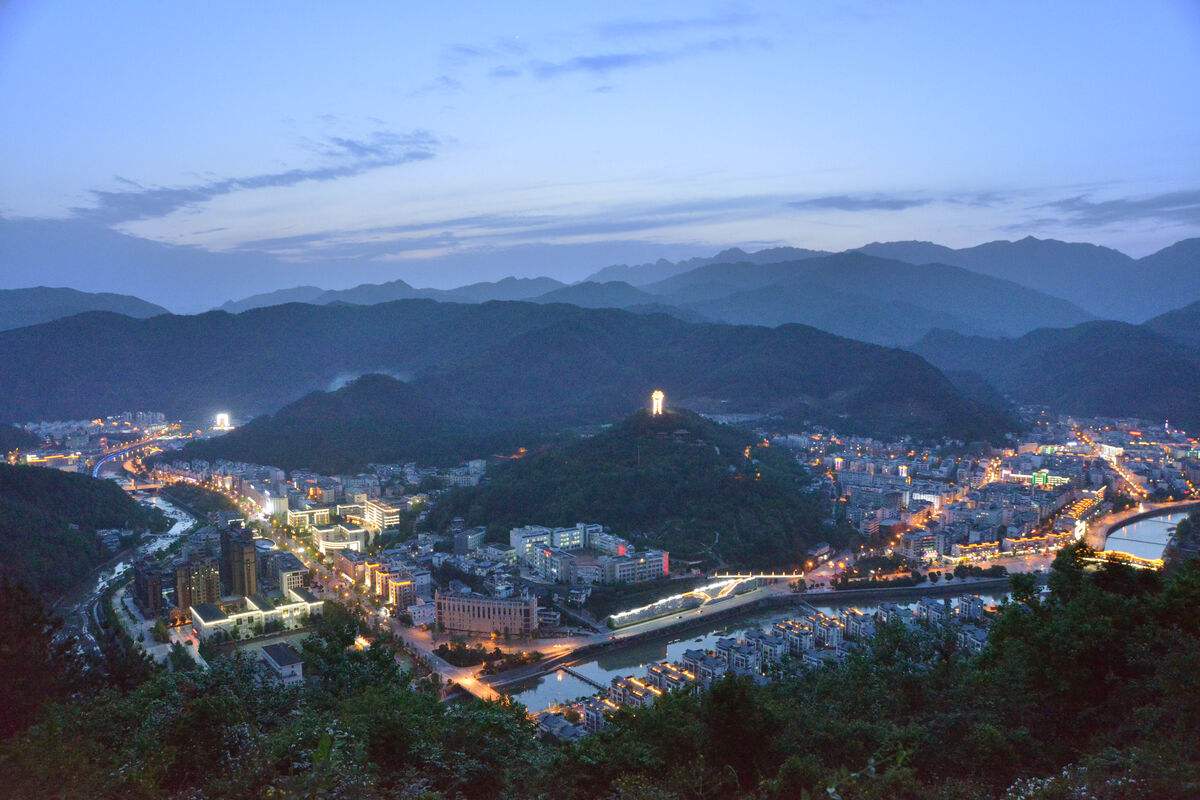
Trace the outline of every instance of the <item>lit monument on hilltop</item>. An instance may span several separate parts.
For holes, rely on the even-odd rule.
[[[652,392],[651,397],[652,406],[651,410],[652,416],[657,416],[662,415],[663,411],[665,396],[664,391],[656,389]]]
[[[217,413],[211,430],[218,431],[229,431],[233,429],[230,416],[228,413]]]

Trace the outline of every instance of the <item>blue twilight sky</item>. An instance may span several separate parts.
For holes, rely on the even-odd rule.
[[[309,282],[331,287],[401,277],[421,285],[447,286],[512,273],[576,279],[607,263],[710,253],[727,245],[844,249],[880,239],[928,239],[955,246],[1028,235],[1094,241],[1140,256],[1200,230],[1200,2],[1003,2],[573,3],[71,2],[11,0],[0,6],[0,217],[13,224],[52,219],[215,252],[270,256],[291,266],[243,285],[253,290]],[[82,266],[50,277],[91,289],[106,288]],[[28,284],[35,277],[0,262],[0,285]],[[240,284],[225,275],[219,290],[236,297]]]

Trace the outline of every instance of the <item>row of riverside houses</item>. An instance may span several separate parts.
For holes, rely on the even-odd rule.
[[[851,653],[875,636],[878,625],[897,622],[908,627],[924,625],[953,631],[958,645],[971,654],[979,654],[986,644],[989,615],[984,599],[973,595],[960,598],[952,605],[948,599],[922,599],[912,609],[886,602],[870,613],[853,607],[841,609],[834,617],[812,608],[802,617],[777,621],[767,630],[752,627],[740,638],[731,637],[718,639],[713,650],[686,649],[679,663],[663,662],[650,665],[643,677],[619,676],[612,679],[610,689],[565,708],[545,712],[539,716],[539,728],[547,734],[570,742],[604,727],[610,714],[623,707],[643,709],[668,692],[681,690],[704,691],[727,674],[743,676],[763,684],[789,671],[788,664],[812,668],[845,663]],[[571,723],[568,715],[580,721]]]

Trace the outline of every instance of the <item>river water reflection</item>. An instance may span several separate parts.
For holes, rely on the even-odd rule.
[[[1178,512],[1166,515],[1139,520],[1119,528],[1108,536],[1105,549],[1125,552],[1146,559],[1161,559],[1174,527],[1187,516],[1187,512]]]
[[[605,686],[615,677],[642,674],[649,665],[665,660],[679,661],[686,650],[695,648],[712,649],[719,638],[740,635],[753,628],[765,628],[775,622],[800,616],[798,605],[768,610],[749,611],[742,615],[717,622],[709,629],[695,629],[673,636],[668,633],[659,639],[603,651],[596,657],[572,666],[573,671]],[[589,683],[561,670],[513,687],[509,695],[532,711],[540,711],[552,705],[595,694],[598,690]],[[835,614],[838,609],[853,606],[868,612],[875,609],[877,605],[848,602],[833,602],[837,597],[810,596],[806,600],[815,608],[827,614]],[[997,603],[1004,597],[1004,593],[979,593],[987,603]],[[902,606],[914,606],[917,600],[895,601]]]

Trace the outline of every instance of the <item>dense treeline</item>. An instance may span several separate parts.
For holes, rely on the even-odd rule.
[[[637,543],[666,547],[674,558],[700,558],[740,565],[784,567],[800,565],[809,546],[831,534],[822,523],[821,502],[804,488],[809,481],[803,469],[785,452],[763,446],[747,431],[715,424],[689,412],[676,410],[655,418],[642,411],[601,434],[540,452],[497,469],[486,485],[453,493],[435,509],[432,519],[435,526],[459,514],[471,525],[489,525],[505,538],[510,527],[530,524],[571,525],[581,521],[599,522],[636,539]]]
[[[161,513],[138,504],[113,482],[51,469],[0,464],[0,577],[8,576],[38,590],[56,594],[65,591],[86,575],[102,558],[94,534],[98,529],[165,530],[169,522]]]
[[[237,509],[236,503],[227,496],[215,491],[199,486],[183,483],[176,483],[162,487],[160,493],[168,499],[181,505],[197,514],[205,515],[211,512],[232,511]]]
[[[414,386],[384,375],[367,375],[334,392],[314,392],[272,415],[260,417],[226,436],[189,443],[182,454],[188,458],[223,459],[272,464],[288,470],[300,468],[335,474],[364,470],[369,463],[392,463],[414,461],[424,465],[453,466],[470,459],[511,452],[519,446],[529,446],[549,438],[536,426],[505,425],[490,420],[454,418],[445,408],[429,400]]]
[[[25,449],[36,447],[39,443],[39,438],[20,427],[7,424],[0,424],[0,456],[14,449],[20,448]]]
[[[33,725],[0,744],[0,767],[8,797],[115,798],[446,798],[706,800],[715,796],[753,800],[832,797],[848,800],[1074,800],[1181,800],[1200,796],[1200,570],[1194,561],[1165,578],[1118,565],[1097,568],[1082,546],[1064,551],[1051,571],[1049,594],[1040,595],[1031,576],[1013,577],[1013,599],[1001,606],[986,651],[972,657],[933,629],[884,626],[869,648],[843,666],[814,671],[795,666],[767,687],[729,678],[704,695],[671,695],[650,709],[620,712],[609,729],[568,747],[539,741],[521,708],[482,703],[440,704],[401,675],[386,641],[357,652],[353,622],[335,606],[303,648],[308,685],[295,691],[259,686],[246,661],[218,660],[211,671],[159,672],[134,688],[71,697],[61,689],[38,696],[47,703]],[[29,643],[21,641],[39,660],[46,684],[61,687],[64,679],[49,650]],[[0,649],[7,670],[18,666],[15,652]],[[13,609],[0,607],[0,618],[21,627]],[[0,685],[6,710],[13,686]],[[25,723],[37,711],[24,704]]]

